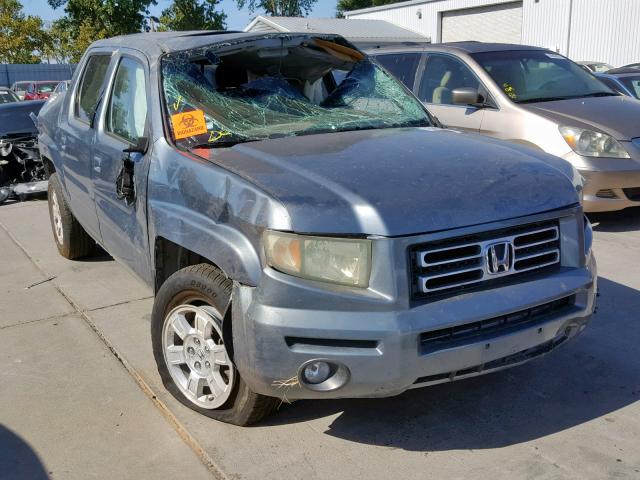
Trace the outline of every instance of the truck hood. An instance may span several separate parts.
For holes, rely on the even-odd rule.
[[[439,129],[410,128],[356,131],[283,138],[237,145],[231,148],[203,150],[197,153],[243,177],[270,194],[284,205],[291,217],[292,229],[297,232],[335,234],[364,234],[395,236],[423,233],[497,221],[556,209],[577,203],[578,198],[570,177],[572,170],[567,162],[543,153],[480,136]]]
[[[25,101],[8,103],[0,105],[0,138],[7,136],[18,134],[26,134],[37,133],[37,129],[34,123],[30,117],[30,113],[37,115],[46,101],[42,100],[36,100],[32,101]]]
[[[640,101],[622,95],[605,97],[571,99],[548,102],[543,102],[528,104],[520,104],[522,108],[547,118],[555,122],[559,125],[573,126],[581,128],[595,129],[613,136],[616,140],[626,141],[640,136]]]

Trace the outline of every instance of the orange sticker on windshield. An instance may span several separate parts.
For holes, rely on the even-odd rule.
[[[171,117],[174,135],[176,140],[182,139],[193,136],[207,133],[206,123],[203,110],[193,110],[175,114]]]

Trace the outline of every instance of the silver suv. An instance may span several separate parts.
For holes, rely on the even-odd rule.
[[[378,62],[403,81],[441,122],[448,126],[526,145],[566,159],[574,165],[585,179],[584,206],[587,212],[610,211],[640,205],[640,101],[618,94],[580,66],[566,58],[546,49],[517,45],[460,42],[422,47],[400,47],[377,49],[371,52]]]
[[[48,102],[39,116],[41,153],[50,175],[49,200],[53,237],[61,254],[69,259],[89,255],[96,242],[156,290],[150,330],[154,354],[164,385],[179,401],[212,418],[243,425],[259,420],[283,400],[391,396],[413,388],[470,377],[516,365],[546,353],[582,331],[593,314],[597,267],[591,251],[591,230],[580,205],[581,179],[570,164],[553,156],[490,139],[438,128],[422,105],[405,87],[341,37],[331,35],[192,32],[166,32],[100,40],[87,50],[66,93]]]

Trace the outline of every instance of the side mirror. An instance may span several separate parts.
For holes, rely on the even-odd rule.
[[[132,153],[139,153],[143,155],[147,153],[149,141],[147,137],[140,137],[136,144],[123,150],[123,153],[131,154]]]
[[[477,89],[472,88],[468,87],[464,87],[460,88],[452,89],[452,100],[454,104],[465,105],[476,105],[482,103],[482,99]]]

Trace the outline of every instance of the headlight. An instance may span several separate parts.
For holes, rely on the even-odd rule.
[[[563,126],[559,127],[560,132],[567,143],[571,147],[573,151],[580,155],[591,157],[626,158],[630,158],[629,154],[619,142],[609,135],[602,133],[575,127]]]
[[[272,231],[267,231],[264,235],[264,247],[268,265],[284,273],[303,278],[363,288],[368,288],[371,264],[371,241],[369,240],[306,236]]]

